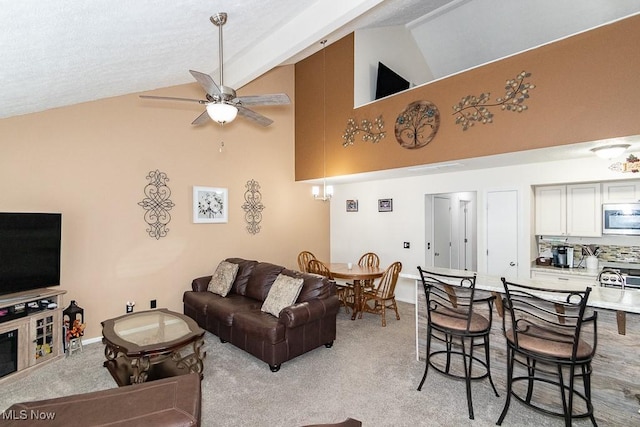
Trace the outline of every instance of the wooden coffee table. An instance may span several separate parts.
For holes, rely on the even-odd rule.
[[[203,360],[207,353],[202,350],[205,330],[200,328],[194,320],[182,314],[163,309],[158,309],[128,314],[102,322],[103,343],[105,344],[105,356],[107,360],[103,364],[109,371],[116,382],[120,386],[194,372],[199,373],[202,378]]]

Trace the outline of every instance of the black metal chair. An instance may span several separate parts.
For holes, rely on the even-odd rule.
[[[428,271],[418,267],[425,293],[427,312],[427,326],[425,371],[418,389],[420,391],[426,379],[429,367],[449,377],[465,380],[469,418],[474,420],[474,415],[471,391],[471,381],[488,378],[495,395],[499,397],[491,376],[489,349],[489,337],[491,329],[494,296],[489,295],[479,298],[475,294],[476,276],[459,276]],[[444,349],[432,350],[432,339],[444,342]],[[484,358],[473,355],[476,346],[484,346]],[[477,374],[472,371],[474,364],[480,365],[481,369]]]
[[[589,417],[593,425],[597,427],[591,400],[591,362],[595,353],[597,341],[597,313],[587,309],[587,303],[591,288],[587,287],[584,291],[572,291],[540,288],[509,282],[502,277],[505,293],[503,304],[505,312],[503,319],[503,330],[507,344],[507,396],[503,410],[496,424],[500,426],[507,414],[512,396],[524,404],[544,413],[565,418],[565,426],[572,426],[572,419]],[[581,379],[582,391],[578,388]],[[557,388],[561,396],[554,393]]]

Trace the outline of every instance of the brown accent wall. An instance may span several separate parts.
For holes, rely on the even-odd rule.
[[[310,250],[323,259],[329,258],[329,205],[314,201],[310,195],[310,186],[294,182],[294,105],[255,108],[276,121],[268,129],[253,125],[240,118],[225,127],[212,123],[196,128],[189,123],[203,111],[199,104],[142,100],[135,94],[124,96],[0,120],[0,211],[63,212],[62,272],[61,287],[67,290],[66,305],[73,298],[84,308],[87,322],[86,338],[99,337],[101,320],[124,314],[126,301],[136,300],[135,311],[149,309],[149,300],[156,299],[159,306],[182,312],[182,295],[195,277],[211,274],[220,260],[231,256],[259,259],[295,268],[298,251]],[[145,196],[146,174],[157,169],[168,174],[173,203],[168,236],[157,240],[148,236],[143,210],[138,204]],[[229,222],[225,224],[192,224],[192,188],[197,185],[229,188]],[[276,69],[239,90],[239,95],[284,92],[294,99],[294,67],[289,66]],[[245,185],[251,178],[259,182],[264,204],[262,229],[256,236],[247,233],[243,209]],[[203,94],[197,83],[155,90],[156,95],[199,98]],[[221,140],[225,143],[223,153],[219,152]]]
[[[621,21],[458,74],[358,108],[353,109],[353,34],[327,47],[327,84],[326,161],[327,177],[463,159],[631,135],[640,134],[640,86],[637,82],[640,66],[637,43],[640,38],[640,16],[635,16]],[[322,84],[321,52],[296,64],[297,96],[296,123],[296,181],[321,177],[320,162],[322,123],[316,107],[320,102],[318,86]],[[486,125],[478,124],[466,131],[454,123],[453,106],[464,96],[491,92],[491,102],[504,94],[504,82],[522,71],[533,73],[528,80],[536,85],[527,101],[528,112],[512,113],[493,106],[494,123]],[[437,104],[441,118],[440,128],[434,139],[424,148],[411,150],[401,148],[394,137],[395,119],[409,102],[427,100]],[[372,120],[379,115],[383,116],[387,135],[379,144],[365,143],[358,134],[354,146],[342,148],[342,136],[349,118]]]

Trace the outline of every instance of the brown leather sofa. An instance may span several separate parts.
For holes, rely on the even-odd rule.
[[[229,342],[268,363],[273,372],[278,372],[282,363],[323,345],[330,349],[336,336],[336,318],[339,306],[334,283],[320,276],[287,269],[274,264],[238,258],[231,258],[224,260],[239,265],[231,290],[225,298],[207,290],[211,275],[194,279],[192,283],[192,291],[185,292],[183,297],[184,313],[194,319],[204,329],[218,336],[222,342]],[[278,317],[261,311],[261,307],[273,284],[279,274],[303,278],[303,284],[296,303],[283,309]]]
[[[176,427],[199,426],[201,417],[201,386],[199,374],[193,373],[139,384],[51,399],[14,404],[3,412],[0,422],[3,426],[17,426],[40,425],[49,427],[60,426],[126,426],[130,427],[139,426],[166,426]]]

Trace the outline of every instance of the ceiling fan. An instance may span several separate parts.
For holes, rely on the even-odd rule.
[[[192,70],[188,70],[206,92],[205,99],[196,99],[145,95],[140,95],[141,98],[193,102],[205,105],[206,110],[190,124],[199,125],[206,123],[209,118],[221,124],[229,123],[235,119],[238,114],[262,126],[267,126],[274,122],[271,119],[246,107],[256,105],[281,105],[290,104],[290,98],[283,93],[248,96],[237,96],[234,89],[223,84],[223,46],[222,27],[227,21],[227,13],[219,12],[210,17],[210,21],[219,28],[219,86],[209,74]]]

